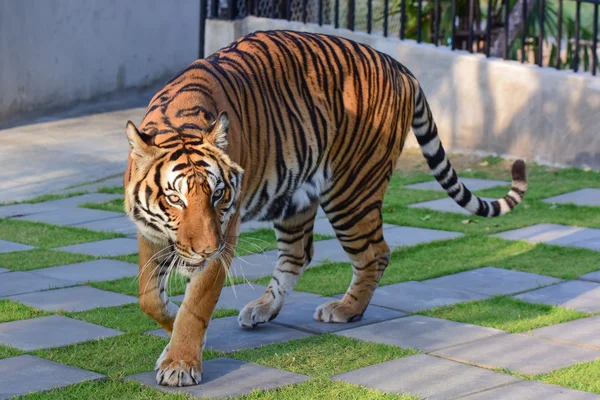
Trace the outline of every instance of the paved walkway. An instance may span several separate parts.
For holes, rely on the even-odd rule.
[[[492,266],[418,282],[403,282],[378,288],[362,320],[347,324],[324,324],[311,319],[315,306],[340,296],[324,297],[315,294],[295,292],[274,322],[250,331],[238,328],[235,316],[212,321],[208,332],[206,348],[226,353],[326,333],[405,348],[418,349],[420,353],[333,376],[333,380],[351,383],[390,393],[408,393],[429,399],[594,399],[600,396],[534,381],[526,381],[513,374],[496,372],[501,369],[524,374],[542,374],[578,363],[600,359],[600,317],[590,317],[533,330],[525,334],[511,334],[501,330],[412,314],[436,307],[489,298],[496,295],[509,295],[528,302],[556,305],[593,313],[600,312],[600,269],[568,282],[547,276],[496,268]],[[84,202],[109,200],[117,196],[95,193],[51,202],[0,207],[0,217],[123,233],[125,237],[62,247],[57,250],[99,257],[94,261],[16,272],[0,268],[0,296],[45,311],[81,311],[136,303],[135,297],[90,287],[88,282],[101,282],[137,275],[137,265],[108,258],[137,252],[136,241],[130,236],[135,230],[122,214],[78,208]],[[122,335],[120,331],[58,314],[0,323],[0,344],[27,352]],[[206,362],[203,384],[196,387],[177,389],[156,388],[170,392],[177,390],[209,397],[239,396],[255,389],[270,389],[302,382],[312,378],[224,357]],[[0,399],[31,392],[47,390],[90,380],[102,379],[103,375],[25,354],[0,360]],[[497,234],[504,239],[541,242],[600,251],[600,230],[542,224]],[[385,236],[392,247],[407,246],[439,240],[454,240],[463,234],[444,231],[385,225]],[[271,275],[276,259],[276,251],[236,259],[236,273],[251,278]],[[217,307],[240,309],[263,292],[261,285],[244,284],[225,288]],[[346,261],[346,256],[335,239],[316,242],[315,265],[326,260]],[[547,200],[600,206],[600,193],[594,188]],[[33,247],[0,240],[0,253],[27,251]],[[155,388],[154,371],[127,377]],[[321,213],[314,232],[328,235],[333,232]],[[452,211],[445,200],[420,206]],[[471,185],[494,186],[502,183],[480,181]],[[146,333],[166,337],[163,329]],[[261,224],[244,225],[244,230],[254,230]],[[101,121],[101,116],[94,116],[94,122]]]

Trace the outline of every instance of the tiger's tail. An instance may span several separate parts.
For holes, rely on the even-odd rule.
[[[473,214],[485,217],[494,217],[508,213],[521,202],[527,189],[526,168],[524,161],[518,160],[513,163],[512,170],[512,186],[508,194],[497,200],[489,202],[476,196],[461,182],[446,155],[445,151],[439,138],[437,128],[432,116],[430,108],[422,89],[417,85],[415,96],[415,108],[412,125],[413,130],[425,158],[435,178],[454,201],[459,205]]]

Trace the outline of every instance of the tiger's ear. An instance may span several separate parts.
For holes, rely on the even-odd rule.
[[[214,145],[224,151],[228,145],[227,136],[229,128],[229,121],[228,116],[226,112],[220,112],[215,121],[214,121],[209,128],[209,133],[207,139]]]
[[[127,120],[126,128],[126,132],[133,156],[140,158],[151,154],[152,136],[151,136],[139,131],[136,127],[133,122]]]

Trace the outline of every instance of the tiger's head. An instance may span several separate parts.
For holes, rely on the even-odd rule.
[[[220,113],[216,119],[202,128],[196,126],[162,127],[152,122],[144,124],[144,129],[138,130],[132,122],[127,123],[126,130],[130,148],[127,172],[125,176],[125,208],[128,215],[136,224],[139,231],[146,239],[174,250],[178,257],[175,263],[180,273],[188,276],[201,271],[208,261],[218,258],[226,245],[225,234],[230,219],[235,211],[240,194],[243,169],[226,155],[229,121],[226,113]]]

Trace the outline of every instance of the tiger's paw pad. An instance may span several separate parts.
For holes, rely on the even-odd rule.
[[[313,316],[315,320],[323,322],[345,323],[359,321],[362,317],[362,313],[358,312],[355,308],[341,301],[337,300],[328,302],[317,307]]]
[[[265,302],[260,299],[248,303],[243,309],[238,316],[238,323],[240,327],[250,329],[254,328],[257,325],[271,321],[276,318],[281,307],[276,306],[274,301]]]
[[[202,369],[196,364],[181,360],[179,361],[164,360],[162,364],[158,369],[156,379],[158,385],[166,386],[179,387],[196,385],[200,383],[202,379]]]

